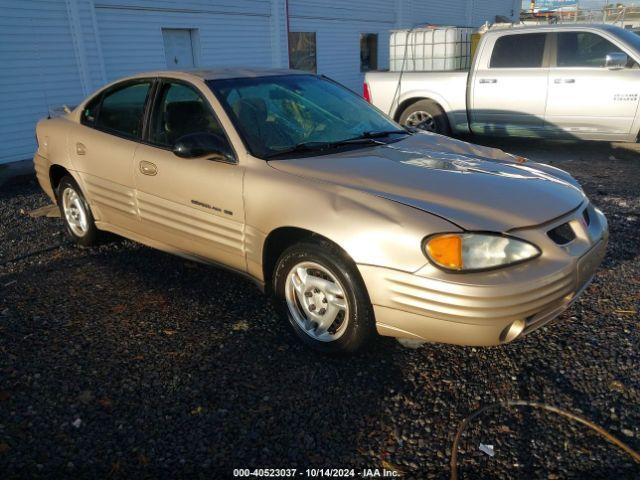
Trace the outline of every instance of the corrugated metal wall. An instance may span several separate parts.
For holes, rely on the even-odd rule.
[[[48,115],[48,105],[60,105],[66,102],[74,103],[84,96],[78,71],[71,31],[69,25],[67,8],[65,2],[47,0],[22,2],[0,0],[0,72],[0,163],[28,158],[34,150],[34,125],[36,120]]]
[[[370,0],[366,2],[346,2],[338,0],[289,0],[290,22],[290,31],[316,32],[317,71],[321,74],[325,74],[355,90],[361,90],[363,75],[360,71],[360,33],[377,33],[379,45],[379,68],[388,68],[388,31],[396,27],[395,3],[387,0]]]
[[[197,39],[197,64],[211,66],[250,65],[268,67],[272,62],[270,37],[271,33],[270,14],[270,1],[237,1],[232,5],[216,5],[212,2],[154,2],[154,7],[142,7],[150,2],[131,2],[125,7],[119,2],[96,4],[96,10],[99,34],[102,42],[103,57],[108,81],[140,71],[165,68],[165,56],[163,47],[162,28],[194,29]],[[130,47],[135,41],[135,48]]]
[[[75,104],[106,82],[134,72],[166,68],[162,32],[162,28],[189,28],[195,33],[194,54],[199,66],[245,65],[250,66],[284,66],[288,64],[285,0],[0,0],[0,60],[2,64],[0,77],[0,163],[30,158],[34,149],[34,127],[37,120],[47,115],[50,108]],[[430,2],[419,0],[289,0],[289,23],[292,31],[316,32],[318,72],[328,75],[359,92],[361,83],[359,40],[361,33],[378,33],[378,68],[388,67],[388,33],[391,29],[409,27],[417,23],[476,25],[493,20],[496,14],[511,15],[515,0],[451,0],[447,2]]]

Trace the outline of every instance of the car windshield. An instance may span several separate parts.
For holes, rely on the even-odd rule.
[[[262,158],[277,158],[289,154],[307,155],[326,151],[327,146],[349,146],[353,148],[374,143],[385,137],[394,139],[407,134],[399,125],[389,119],[358,95],[330,80],[315,76],[298,74],[234,79],[212,80],[207,83],[221,103],[253,155]],[[359,138],[370,142],[357,142]]]

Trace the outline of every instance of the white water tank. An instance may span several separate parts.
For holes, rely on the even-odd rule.
[[[390,71],[448,71],[468,69],[470,64],[471,36],[474,32],[474,28],[445,26],[430,26],[412,29],[396,30],[391,31],[390,40]]]

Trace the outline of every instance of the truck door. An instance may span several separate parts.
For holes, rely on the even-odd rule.
[[[547,43],[549,35],[545,33],[518,33],[508,32],[487,40],[478,57],[469,88],[469,107],[470,127],[474,133],[512,136],[540,136],[545,129],[544,119],[548,79],[548,50]]]
[[[625,135],[629,134],[636,115],[640,94],[640,70],[637,63],[631,58],[624,68],[609,69],[605,65],[605,58],[608,54],[625,53],[621,47],[597,33],[585,31],[557,32],[555,37],[557,48],[556,61],[552,61],[548,83],[549,91],[545,119],[556,131],[577,135],[584,134]]]

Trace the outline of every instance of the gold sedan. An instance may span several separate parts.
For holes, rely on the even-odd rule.
[[[356,351],[377,333],[417,342],[432,341],[471,345],[493,345],[509,342],[549,322],[570,305],[589,283],[604,254],[608,235],[605,216],[591,205],[575,179],[559,169],[441,136],[403,128],[355,94],[325,77],[283,70],[214,70],[189,72],[152,72],[119,80],[98,91],[65,116],[40,121],[37,126],[38,149],[34,159],[39,185],[59,206],[69,234],[80,245],[92,245],[105,230],[193,260],[224,266],[246,275],[275,296],[296,334],[317,350],[335,353]]]

